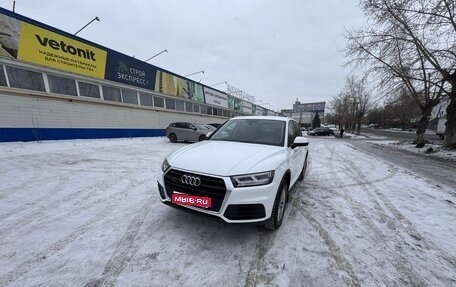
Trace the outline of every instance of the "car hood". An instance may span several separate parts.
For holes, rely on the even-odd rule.
[[[286,158],[285,153],[287,148],[267,145],[222,141],[215,141],[209,140],[189,145],[175,152],[167,157],[169,164],[173,167],[190,171],[215,175],[224,176],[252,173],[273,170]]]

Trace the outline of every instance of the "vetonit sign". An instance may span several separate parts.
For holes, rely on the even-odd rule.
[[[39,34],[35,34],[36,37],[38,41],[43,48],[47,48],[48,46],[55,50],[60,50],[65,53],[68,53],[72,55],[76,55],[79,57],[87,59],[94,61],[96,61],[95,56],[94,58],[95,54],[92,50],[86,49],[77,48],[70,45],[68,45],[63,41],[58,42],[55,40],[47,38],[48,37],[41,38]]]
[[[53,32],[22,21],[20,32],[17,59],[30,62],[37,64],[97,78],[104,78],[105,73],[106,59],[107,52],[103,50]]]

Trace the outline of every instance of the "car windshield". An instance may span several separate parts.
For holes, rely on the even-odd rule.
[[[198,129],[201,130],[201,129],[205,130],[210,129],[209,127],[203,124],[196,123],[192,124]]]
[[[210,140],[232,141],[279,146],[283,146],[285,135],[285,121],[261,119],[234,119],[236,120],[231,120],[220,128],[211,136]]]

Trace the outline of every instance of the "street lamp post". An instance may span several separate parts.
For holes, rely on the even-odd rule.
[[[96,17],[93,19],[88,23],[80,29],[75,33],[74,32],[74,36],[75,36],[81,31],[91,24],[93,22],[96,20],[96,21],[100,22],[100,19],[97,17]]]
[[[199,71],[185,75],[184,76],[184,77],[188,77],[196,74],[203,73],[204,75],[204,70],[200,70],[202,71]]]
[[[218,85],[223,84],[229,84],[225,81],[221,82],[209,85],[210,86],[212,86],[210,87]]]
[[[160,52],[145,60],[144,62],[146,62],[159,55],[166,52],[167,53],[169,52],[167,51],[169,50],[165,49]]]

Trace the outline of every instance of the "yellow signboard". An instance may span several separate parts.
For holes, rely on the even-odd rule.
[[[107,53],[106,51],[44,29],[22,21],[19,43],[17,59],[34,63],[49,67],[63,70],[83,75],[103,79],[105,74],[106,59]]]

